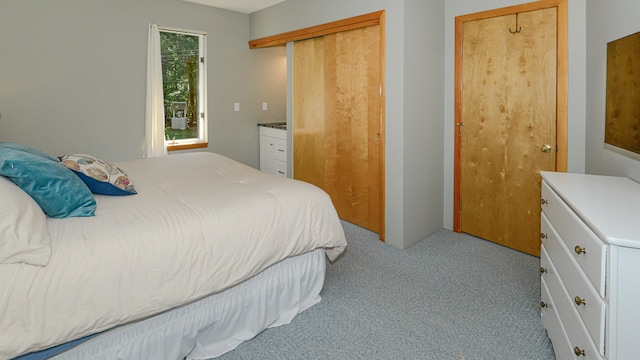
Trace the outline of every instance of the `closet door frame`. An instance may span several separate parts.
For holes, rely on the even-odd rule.
[[[380,176],[379,180],[380,196],[380,237],[381,241],[385,241],[386,225],[385,209],[386,205],[385,187],[386,185],[385,176],[386,168],[385,163],[386,155],[385,151],[386,147],[385,125],[386,105],[386,78],[385,74],[386,64],[386,40],[385,11],[382,10],[366,14],[298,30],[249,41],[249,48],[254,49],[285,45],[289,42],[308,39],[312,38],[375,25],[379,25],[380,33],[380,71],[379,75],[380,81],[380,125],[379,160]]]
[[[568,7],[567,0],[541,0],[534,2],[512,6],[461,16],[455,17],[455,49],[461,49],[463,36],[463,26],[465,22],[530,11],[554,7],[557,8],[557,63],[556,142],[557,146],[556,161],[556,172],[567,172],[568,148]],[[454,232],[461,232],[460,212],[461,162],[461,141],[459,131],[455,131],[454,140]],[[461,124],[462,108],[462,57],[461,50],[456,50],[455,55],[455,76],[454,113],[454,128]]]

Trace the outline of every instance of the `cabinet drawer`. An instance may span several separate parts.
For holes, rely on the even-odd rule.
[[[547,184],[543,180],[542,187],[542,208],[543,212],[551,221],[560,238],[571,252],[571,256],[582,269],[602,298],[605,296],[606,246]]]
[[[573,352],[575,357],[575,350],[579,355],[582,350],[585,355],[580,355],[579,359],[601,359],[600,352],[592,340],[574,305],[572,300],[564,287],[557,270],[543,244],[541,248],[541,267],[547,270],[542,275],[542,280],[546,284],[550,303],[558,314],[563,327],[569,342],[569,352]],[[559,350],[562,353],[566,351]],[[555,338],[551,338],[553,342]]]
[[[273,143],[275,153],[274,154],[276,160],[285,161],[287,160],[287,151],[286,140],[278,139],[271,139]]]
[[[282,177],[287,177],[287,166],[286,162],[276,160],[275,163],[275,175]]]
[[[581,269],[571,256],[570,251],[564,244],[546,216],[542,213],[541,218],[541,231],[543,243],[546,253],[550,258],[558,272],[560,278],[571,299],[573,300],[572,304],[578,313],[585,325],[591,337],[602,355],[604,352],[604,340],[605,312],[606,308],[605,303]]]

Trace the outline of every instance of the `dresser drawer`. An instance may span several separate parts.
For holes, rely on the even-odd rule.
[[[550,258],[558,272],[560,278],[571,299],[573,300],[572,304],[578,313],[585,325],[591,337],[601,354],[604,354],[604,340],[605,314],[606,308],[605,303],[581,269],[572,257],[570,251],[564,244],[546,216],[542,213],[541,218],[541,228],[542,240],[546,253]]]
[[[575,307],[560,278],[557,270],[543,244],[541,248],[541,268],[546,269],[542,274],[542,280],[548,289],[549,302],[558,314],[563,327],[569,342],[569,352],[573,352],[575,357],[575,351],[580,354],[579,359],[602,359],[601,355],[597,347],[591,338]],[[551,338],[557,341],[557,337],[550,333]],[[565,353],[562,349],[558,349],[558,352]],[[560,346],[554,344],[554,349]]]
[[[575,355],[572,350],[564,328],[550,296],[549,291],[543,278],[541,281],[541,311],[542,323],[547,331],[549,338],[553,340],[552,344],[554,349],[556,360],[574,360]]]
[[[582,269],[601,297],[605,297],[606,246],[584,223],[550,187],[543,180],[542,187],[542,208],[543,212],[549,219],[553,219],[553,226],[568,249],[570,249],[571,257]]]

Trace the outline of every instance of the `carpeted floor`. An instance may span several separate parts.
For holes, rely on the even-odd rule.
[[[267,330],[218,359],[431,359],[444,360],[501,359],[515,360],[554,359],[552,347],[540,320],[540,288],[539,259],[468,235],[442,230],[408,249],[400,250],[380,242],[375,234],[343,221],[348,243],[347,251],[336,263],[327,265],[327,274],[321,302],[296,317],[291,324]]]

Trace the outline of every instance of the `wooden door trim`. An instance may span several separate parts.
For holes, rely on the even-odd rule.
[[[381,24],[384,20],[384,15],[385,11],[383,10],[354,17],[306,28],[266,37],[249,41],[249,46],[251,49],[283,45],[288,42],[302,40],[355,29]]]
[[[379,169],[380,173],[379,177],[380,195],[380,240],[385,242],[386,226],[386,219],[385,215],[386,201],[386,178],[385,174],[386,168],[386,132],[385,128],[386,118],[386,29],[386,11],[381,11],[379,15],[380,41],[380,57],[379,61],[380,71],[380,129],[379,156]]]
[[[379,164],[380,172],[379,176],[380,196],[380,240],[385,242],[386,234],[386,160],[386,62],[386,11],[382,10],[329,23],[249,41],[249,47],[252,49],[274,46],[283,45],[291,41],[305,40],[311,38],[375,25],[379,25],[380,33],[380,67],[379,71],[380,81],[380,123]]]
[[[461,136],[460,127],[462,108],[462,57],[461,51],[463,36],[463,24],[466,22],[519,13],[556,7],[557,11],[557,78],[556,125],[556,142],[557,146],[556,159],[556,171],[566,172],[568,159],[568,29],[568,9],[567,0],[543,0],[535,2],[490,10],[482,12],[455,17],[454,80],[454,167],[454,232],[461,232],[460,212],[461,164]]]

